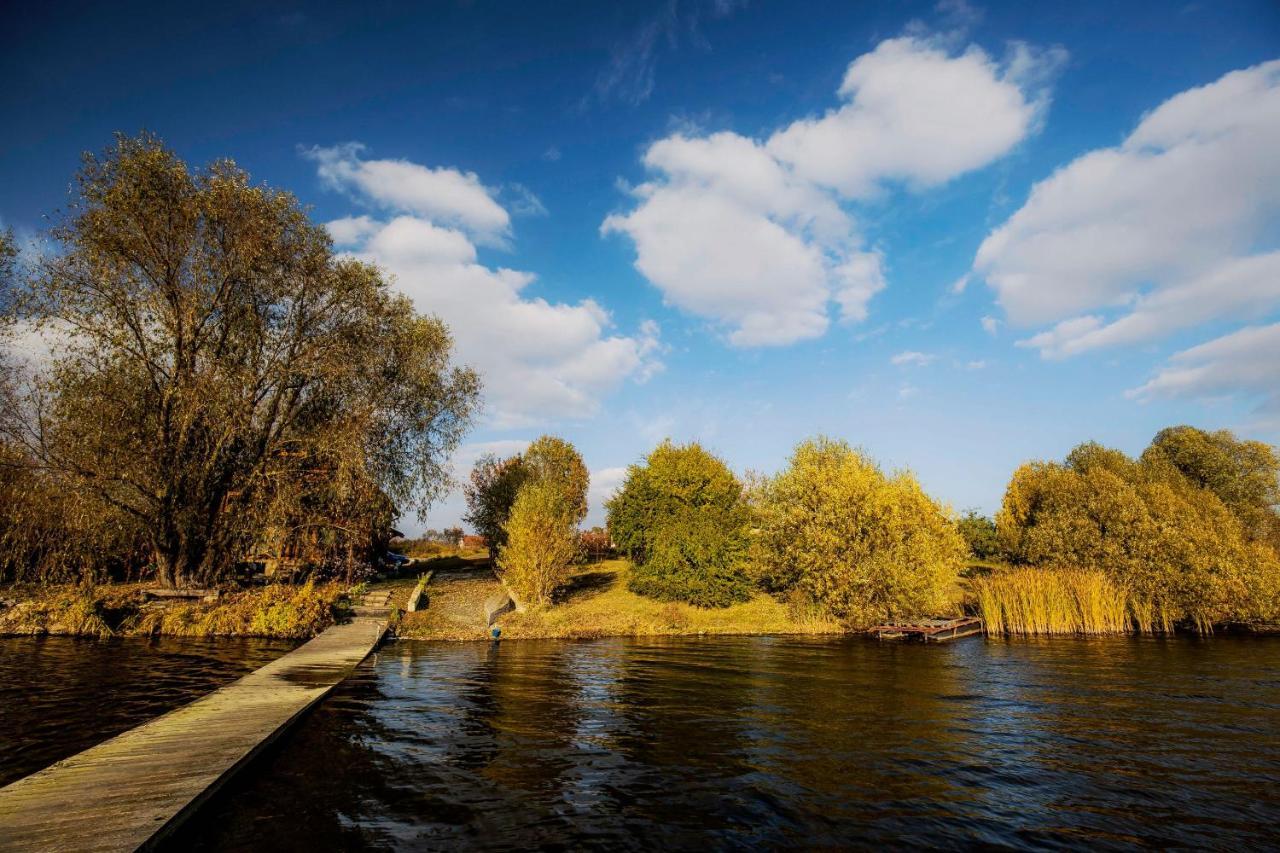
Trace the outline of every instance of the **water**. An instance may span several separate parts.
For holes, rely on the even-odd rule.
[[[161,639],[123,638],[101,641],[60,637],[0,638],[0,785],[4,785],[72,755],[201,696],[278,657],[293,646],[294,642],[247,639]]]
[[[398,641],[385,647],[190,823],[172,849],[323,849],[595,847],[656,849],[859,846],[1075,848],[1276,846],[1280,814],[1280,642],[1254,639],[1113,639],[998,642],[975,639],[944,646],[881,644],[861,639],[666,639],[446,644]]]

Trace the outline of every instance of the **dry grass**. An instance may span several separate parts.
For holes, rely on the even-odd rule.
[[[177,605],[142,613],[123,627],[125,633],[171,636],[251,636],[296,639],[312,637],[335,622],[336,612],[344,602],[345,586],[335,582],[320,584],[308,582],[298,586],[279,584],[229,594],[214,602],[203,602]]]
[[[256,636],[280,638],[309,638],[334,622],[345,604],[345,589],[340,583],[307,584],[296,586],[281,584],[229,593],[212,602],[149,602],[143,591],[148,584],[30,586],[7,589],[0,598],[12,598],[12,605],[0,610],[0,635],[51,634],[85,636],[140,635],[189,636]]]
[[[788,603],[764,594],[756,594],[750,601],[726,608],[704,609],[682,603],[662,602],[637,595],[626,588],[631,566],[626,560],[611,560],[578,568],[570,581],[556,592],[551,606],[505,615],[499,621],[503,638],[589,638],[593,637],[710,634],[805,634],[844,633],[845,626],[800,602]],[[501,585],[491,573],[480,569],[469,574],[436,574],[427,589],[430,605],[425,611],[405,615],[397,629],[399,636],[429,639],[485,639],[489,633],[483,617],[483,601],[502,590]]]
[[[1167,611],[1135,596],[1098,569],[1050,569],[1025,567],[999,570],[971,578],[970,585],[975,604],[988,634],[1033,635],[1083,634],[1088,635],[1124,633],[1136,630],[1147,632],[1172,630],[1172,620]]]

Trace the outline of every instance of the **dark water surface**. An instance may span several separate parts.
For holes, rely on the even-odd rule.
[[[1139,846],[1276,847],[1280,821],[1280,640],[1109,639],[1000,642],[974,639],[943,646],[879,644],[861,639],[817,640],[772,638],[505,642],[499,645],[398,642],[388,645],[205,809],[173,844],[174,849],[277,849],[606,847],[660,849],[869,846],[1086,848]]]
[[[121,638],[101,641],[61,637],[0,638],[0,785],[7,784],[193,700],[269,662],[295,646],[295,642],[247,639],[165,639]]]

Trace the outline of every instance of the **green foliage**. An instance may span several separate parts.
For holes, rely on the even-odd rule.
[[[756,566],[762,583],[775,590],[799,590],[833,614],[859,626],[898,617],[929,616],[949,608],[950,594],[968,549],[952,520],[921,488],[909,472],[887,477],[874,462],[844,442],[821,437],[799,444],[783,473],[762,482],[755,497],[757,535],[755,539]]]
[[[487,540],[491,555],[496,555],[507,540],[506,524],[520,489],[528,477],[528,471],[519,455],[500,459],[490,453],[480,457],[474,465],[469,481],[464,490],[468,510],[464,517],[465,521]]]
[[[995,525],[993,520],[971,508],[955,522],[959,532],[966,542],[973,557],[982,560],[987,560],[999,556],[1000,548]]]
[[[565,503],[571,511],[575,524],[584,520],[588,510],[587,496],[589,485],[589,472],[580,455],[571,443],[555,436],[543,435],[530,444],[523,455],[523,462],[531,480],[552,483],[562,490]]]
[[[512,508],[506,525],[507,543],[501,548],[498,563],[504,581],[523,599],[534,604],[549,604],[552,592],[567,579],[572,564],[577,556],[576,509],[567,498],[563,484],[551,479],[529,481],[521,488]]]
[[[677,446],[666,440],[651,453],[643,465],[631,465],[622,488],[608,503],[608,530],[619,550],[628,555],[637,566],[629,583],[633,591],[659,599],[684,601],[707,607],[721,607],[750,597],[750,586],[745,569],[747,510],[742,498],[742,485],[723,462],[695,443]]]
[[[1051,568],[1097,568],[1125,587],[1135,613],[1148,614],[1136,621],[1185,623],[1204,631],[1221,622],[1266,620],[1280,614],[1280,558],[1272,547],[1248,535],[1247,523],[1200,477],[1190,478],[1181,471],[1204,463],[1189,462],[1184,447],[1172,456],[1183,459],[1178,465],[1171,461],[1166,430],[1137,462],[1116,451],[1089,444],[1075,449],[1064,464],[1037,462],[1023,465],[1013,475],[995,523],[1002,548],[1010,561]],[[1221,482],[1239,482],[1234,476],[1225,476]]]
[[[725,523],[727,514],[713,508],[685,510],[661,521],[653,534],[653,541],[644,562],[637,564],[629,581],[629,589],[638,594],[665,601],[682,601],[704,608],[725,607],[751,599],[752,586],[744,570],[747,557],[747,542],[740,527]]]

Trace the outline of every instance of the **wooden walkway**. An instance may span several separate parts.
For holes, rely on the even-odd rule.
[[[941,642],[977,634],[982,631],[982,619],[975,617],[947,619],[920,619],[908,622],[898,622],[881,625],[868,629],[879,639],[906,639],[917,638],[927,642]]]
[[[388,591],[380,590],[367,594],[350,623],[333,626],[299,648],[256,671],[196,701],[0,789],[0,851],[131,851],[151,846],[179,824],[232,775],[347,676],[379,644],[389,624]]]

